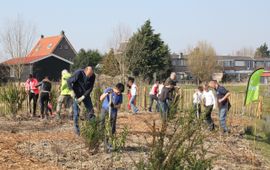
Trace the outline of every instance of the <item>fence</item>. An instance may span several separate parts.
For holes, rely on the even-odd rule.
[[[245,98],[245,93],[243,92],[231,92],[230,101],[232,106],[230,112],[230,114],[235,115],[242,115],[255,116],[258,103],[253,103],[245,107],[243,107],[244,102]],[[140,111],[145,111],[148,109],[150,101],[149,100],[149,93],[151,86],[148,85],[143,83],[138,83],[137,86],[137,95],[136,104],[138,107]],[[194,89],[190,89],[182,88],[183,89],[179,89],[180,96],[179,109],[182,111],[186,111],[191,109],[192,105]],[[263,113],[270,113],[269,108],[269,107],[266,103],[270,102],[270,97],[266,95],[264,96],[263,97]],[[123,105],[121,109],[121,111],[128,111],[128,100],[126,92],[122,95],[124,96]],[[94,96],[92,93],[92,98],[94,106],[95,105],[100,105],[99,98],[100,97]],[[7,108],[5,104],[1,103],[0,104],[0,113],[5,113],[7,112]],[[59,85],[58,84],[54,84],[54,95],[53,93],[54,98],[58,97],[58,93],[57,91]],[[24,101],[22,112],[27,113],[27,111],[29,106],[27,104],[27,100]],[[56,100],[55,98],[54,101],[53,105],[56,106]],[[153,110],[155,111],[155,107]]]

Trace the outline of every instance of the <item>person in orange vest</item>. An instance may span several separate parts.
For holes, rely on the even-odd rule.
[[[31,104],[32,99],[33,101],[33,112],[32,116],[35,117],[36,117],[36,107],[39,95],[39,90],[36,86],[38,85],[38,80],[31,74],[29,74],[29,78],[27,80],[25,84],[25,89],[28,95],[28,99],[30,111],[30,115],[32,113]]]

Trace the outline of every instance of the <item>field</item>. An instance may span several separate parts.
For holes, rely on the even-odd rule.
[[[150,150],[149,143],[152,139],[150,123],[156,122],[156,128],[160,129],[161,123],[159,113],[150,113],[143,110],[147,108],[148,98],[147,100],[148,87],[141,88],[137,102],[140,109],[140,114],[136,115],[132,115],[126,111],[126,99],[122,111],[119,113],[117,123],[117,133],[121,132],[126,126],[129,130],[125,147],[119,152],[106,153],[101,145],[97,151],[89,150],[83,138],[74,135],[73,128],[73,122],[66,119],[60,122],[54,120],[44,121],[38,118],[29,120],[24,111],[19,112],[15,120],[4,117],[0,117],[0,169],[134,169],[138,162],[142,159],[146,160],[149,155]],[[231,86],[227,86],[234,95],[231,99],[233,107],[228,116],[228,124],[233,132],[225,136],[217,130],[212,133],[202,128],[202,133],[207,134],[203,145],[208,149],[207,156],[215,156],[212,165],[213,169],[270,169],[270,144],[267,143],[262,127],[267,123],[265,118],[269,115],[269,99],[266,86],[262,88],[264,103],[262,119],[257,119],[253,112],[256,105],[245,110],[244,115],[242,106],[243,98],[244,86]],[[182,114],[188,114],[187,110],[190,106],[190,95],[194,91],[192,86],[183,86],[183,94],[179,104],[179,111]],[[248,126],[254,127],[255,121],[256,119],[256,131],[248,135],[244,134],[244,128]],[[215,110],[213,116],[216,125],[220,124]],[[254,137],[257,139],[254,144]]]

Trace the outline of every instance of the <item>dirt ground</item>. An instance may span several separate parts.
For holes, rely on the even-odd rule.
[[[105,153],[102,148],[95,154],[91,153],[84,143],[82,138],[74,135],[72,121],[66,120],[62,122],[58,122],[51,120],[46,122],[39,120],[11,121],[0,117],[0,169],[52,169],[134,169],[134,162],[147,156],[146,140],[148,140],[150,130],[148,126],[145,122],[153,122],[154,120],[159,124],[160,122],[158,114],[150,113],[144,113],[137,115],[133,115],[126,113],[120,113],[117,120],[118,125],[117,130],[119,131],[127,125],[129,133],[125,149],[119,153]],[[222,136],[217,132],[213,133],[205,140],[205,144],[211,146],[209,153],[218,155],[214,162],[214,169],[270,169],[270,160],[265,160],[257,150],[255,155],[249,141],[245,140],[239,133],[239,124],[246,123],[237,121],[237,119],[231,119],[229,122],[232,128],[232,133],[227,136]]]

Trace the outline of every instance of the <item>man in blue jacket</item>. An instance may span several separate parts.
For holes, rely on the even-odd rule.
[[[95,117],[92,102],[90,97],[90,93],[92,92],[95,80],[95,75],[93,69],[89,66],[84,69],[80,69],[74,72],[74,74],[69,78],[67,82],[70,89],[72,89],[74,93],[72,95],[74,98],[73,107],[74,117],[74,121],[75,133],[79,135],[80,131],[78,122],[79,118],[79,110],[80,112],[79,105],[82,101],[83,102],[86,108],[87,112],[87,119],[89,120]]]

